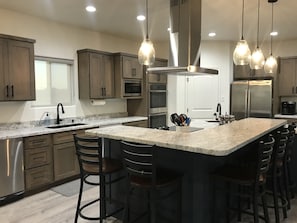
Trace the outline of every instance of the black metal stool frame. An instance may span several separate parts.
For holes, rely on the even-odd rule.
[[[125,178],[125,176],[121,175],[113,179],[110,177],[114,173],[119,173],[122,169],[121,161],[119,160],[112,159],[109,153],[109,157],[103,157],[102,152],[103,150],[101,138],[93,137],[80,137],[74,134],[74,139],[80,170],[80,186],[79,193],[75,218],[74,222],[76,223],[79,215],[82,219],[91,220],[99,220],[100,223],[102,223],[104,219],[108,217],[116,214],[123,210],[123,205],[119,202],[112,199],[111,194],[111,184],[115,183]],[[89,202],[81,206],[81,202],[83,191],[84,183],[95,186],[99,186],[99,198]],[[97,202],[100,202],[99,208],[100,214],[98,217],[91,217],[87,216],[82,213],[84,209]],[[119,204],[119,207],[109,213],[106,212],[106,202],[108,201],[112,203],[115,202]],[[88,179],[91,176],[98,176],[98,182],[93,182]],[[109,195],[107,198],[106,194],[106,185],[110,185]],[[106,181],[106,176],[110,179]]]
[[[156,145],[137,144],[123,141],[121,141],[122,153],[124,166],[127,171],[128,177],[128,190],[126,200],[126,206],[123,218],[123,223],[130,222],[135,222],[141,218],[146,214],[148,214],[150,223],[157,223],[156,214],[156,203],[160,200],[164,200],[170,196],[177,192],[178,197],[177,204],[177,215],[173,222],[172,219],[166,219],[168,222],[172,222],[181,223],[181,189],[182,179],[181,175],[174,173],[169,170],[162,170],[157,168],[156,159]],[[136,218],[131,221],[130,220],[129,208],[130,204],[130,195],[136,188],[141,189],[146,191],[148,196],[148,208],[149,212],[142,213]],[[168,188],[170,186],[176,186],[176,189],[167,193],[162,195],[162,197],[157,197],[157,190],[164,188]],[[158,219],[162,217],[160,215]],[[165,219],[161,223],[163,223]]]

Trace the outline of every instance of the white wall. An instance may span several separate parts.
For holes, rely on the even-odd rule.
[[[232,61],[231,52],[233,44],[228,41],[202,41],[200,46],[201,52],[201,67],[209,68],[213,68],[219,70],[219,94],[219,99],[216,103],[221,103],[222,107],[222,115],[226,112],[229,113],[230,84],[233,78],[232,69]],[[186,77],[180,76],[176,76],[170,75],[168,78],[169,85],[168,88],[168,106],[169,114],[176,112],[178,113],[186,113],[186,106],[185,108],[186,100],[185,96],[186,94]],[[208,100],[207,95],[213,93],[210,88],[209,91],[205,92],[205,100]]]
[[[0,9],[0,33],[5,34],[12,35],[35,39],[36,40],[35,49],[35,55],[42,56],[69,59],[74,60],[75,90],[75,106],[65,106],[65,113],[62,117],[71,117],[110,113],[127,112],[126,100],[120,99],[114,99],[106,100],[105,106],[94,106],[90,105],[90,101],[82,101],[78,100],[77,66],[77,58],[76,51],[79,49],[88,48],[111,52],[124,52],[133,54],[137,54],[138,49],[142,40],[136,41],[129,40],[101,33],[72,26],[68,26],[54,22],[7,10]],[[35,120],[39,120],[43,113],[49,111],[52,118],[56,117],[56,107],[38,108],[31,108],[31,102],[0,102],[0,123],[11,122],[19,122]],[[156,57],[167,57],[167,44],[161,43],[155,43],[156,53]]]

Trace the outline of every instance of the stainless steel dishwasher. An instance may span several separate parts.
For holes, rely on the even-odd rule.
[[[0,203],[16,198],[24,193],[24,175],[23,152],[23,138],[15,138],[13,139],[0,140]]]

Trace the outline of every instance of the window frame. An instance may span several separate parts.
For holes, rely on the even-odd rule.
[[[57,58],[51,57],[39,56],[35,56],[34,59],[34,65],[36,60],[43,61],[44,61],[51,64],[52,63],[57,63],[71,65],[69,66],[70,70],[70,74],[71,90],[70,95],[71,93],[71,102],[69,103],[65,103],[64,101],[65,106],[71,106],[75,105],[75,86],[74,67],[74,60],[72,59]],[[52,107],[56,106],[56,104],[42,105],[35,105],[33,100],[32,104],[31,102],[31,107],[35,108]],[[50,74],[51,76],[51,73]]]

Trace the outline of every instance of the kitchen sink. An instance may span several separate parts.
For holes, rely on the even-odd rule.
[[[60,128],[71,127],[77,126],[86,125],[85,123],[69,123],[67,124],[59,124],[55,125],[47,126],[47,128],[54,129]]]
[[[207,120],[207,122],[217,122],[217,123],[221,121],[217,120]]]

